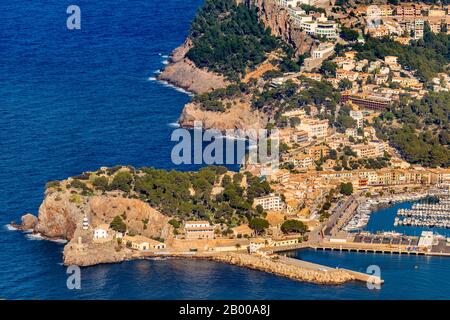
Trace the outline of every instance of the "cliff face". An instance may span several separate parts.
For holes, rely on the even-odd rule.
[[[296,56],[310,51],[314,40],[304,32],[299,30],[298,28],[294,28],[293,24],[286,9],[276,4],[274,0],[246,0],[248,5],[255,6],[257,9],[259,17],[266,27],[269,27],[274,35],[280,37],[294,48]]]
[[[218,74],[196,67],[192,61],[185,57],[187,53],[192,46],[192,41],[188,38],[182,45],[174,50],[172,54],[171,61],[165,68],[162,73],[158,77],[158,79],[164,81],[191,92],[198,94],[210,91],[219,88],[224,88],[229,84],[224,77]]]
[[[264,128],[268,121],[268,117],[263,113],[252,110],[251,106],[247,103],[235,104],[224,112],[203,111],[199,106],[194,103],[190,103],[185,106],[179,120],[180,125],[184,127],[191,128],[194,126],[194,121],[201,121],[203,125],[203,129],[216,129],[221,131],[239,129],[245,130],[248,129],[255,129]]]
[[[188,38],[182,45],[173,51],[170,65],[169,63],[158,77],[159,80],[166,81],[176,86],[197,94],[228,86],[230,83],[221,75],[196,67],[194,63],[185,56],[192,46],[192,41]],[[294,28],[287,11],[283,8],[276,4],[274,0],[236,0],[237,3],[241,3],[246,2],[246,4],[257,8],[259,17],[264,24],[271,29],[273,34],[281,38],[293,47],[296,55],[303,54],[310,51],[314,41],[306,33]]]
[[[127,225],[129,231],[137,234],[141,234],[148,237],[158,237],[166,239],[172,235],[172,227],[167,223],[169,218],[165,216],[145,203],[137,199],[130,199],[111,195],[87,196],[75,195],[68,192],[47,192],[46,196],[39,209],[38,222],[35,228],[35,232],[37,232],[48,238],[57,238],[71,240],[76,232],[81,226],[84,215],[88,217],[91,226],[97,226],[104,223],[108,224],[117,216],[123,217],[124,221]],[[146,225],[143,221],[147,221]]]
[[[69,200],[68,195],[64,194],[47,192],[43,202],[39,208],[38,221],[37,225],[35,227],[34,231],[39,233],[46,237],[51,238],[64,239],[71,240],[77,227],[77,223],[83,219],[83,213],[76,203]]]
[[[45,198],[39,209],[39,213],[34,231],[48,238],[70,240],[64,249],[64,264],[71,265],[87,266],[102,263],[117,262],[133,258],[133,254],[131,250],[121,245],[113,238],[99,244],[93,241],[93,229],[102,224],[110,224],[114,217],[121,216],[126,225],[129,232],[136,234],[140,234],[149,238],[162,238],[170,242],[173,236],[173,227],[167,223],[170,219],[140,200],[125,198],[117,194],[113,194],[89,196],[83,196],[67,191],[53,191],[48,189]],[[85,215],[88,219],[91,227],[87,230],[82,229],[82,222]],[[28,213],[25,220],[31,220]]]

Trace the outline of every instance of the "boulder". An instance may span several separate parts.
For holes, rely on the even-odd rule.
[[[21,223],[20,228],[24,230],[34,229],[34,228],[38,222],[38,218],[35,216],[29,213],[27,213],[21,217]]]

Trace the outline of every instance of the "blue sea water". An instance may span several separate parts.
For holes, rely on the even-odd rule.
[[[408,201],[394,204],[392,206],[375,211],[371,216],[369,221],[367,225],[364,229],[373,233],[380,231],[393,231],[412,236],[420,236],[422,231],[432,231],[435,233],[448,237],[450,237],[450,229],[436,228],[419,227],[407,226],[394,226],[394,222],[398,209],[410,209],[414,203],[429,203],[431,199],[425,199],[418,201]]]
[[[327,252],[300,251],[293,254],[310,261],[362,270],[373,264],[379,265],[386,283],[380,291],[369,290],[362,284],[352,283],[332,288],[288,280],[264,273],[206,261],[162,260],[136,261],[82,268],[81,290],[68,290],[66,269],[61,265],[63,244],[34,239],[25,233],[11,231],[5,226],[12,220],[18,220],[24,212],[36,213],[43,198],[44,185],[48,180],[61,179],[103,166],[126,164],[172,169],[193,170],[199,166],[175,167],[169,159],[173,144],[169,141],[173,125],[190,96],[150,79],[162,67],[166,55],[183,41],[188,32],[189,24],[202,0],[169,0],[164,2],[148,0],[102,2],[81,0],[75,2],[81,9],[81,30],[66,30],[66,8],[74,2],[52,0],[42,1],[20,0],[0,2],[2,17],[0,38],[0,298],[9,299],[307,299],[344,299],[447,298],[450,291],[450,259]]]

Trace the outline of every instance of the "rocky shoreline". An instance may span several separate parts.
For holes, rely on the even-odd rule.
[[[165,81],[170,84],[196,94],[201,94],[216,89],[226,87],[230,83],[222,76],[204,69],[198,68],[193,62],[186,57],[187,53],[192,46],[191,40],[188,37],[184,43],[173,51],[168,64],[158,76],[157,79],[161,81]]]

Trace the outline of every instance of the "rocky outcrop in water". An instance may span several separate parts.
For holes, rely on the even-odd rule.
[[[192,46],[192,41],[188,38],[182,45],[174,50],[171,57],[170,63],[165,67],[163,71],[158,77],[159,80],[166,81],[171,84],[197,94],[207,92],[219,88],[225,88],[229,83],[224,77],[218,74],[211,72],[206,69],[199,68],[190,60],[186,56],[187,53]]]
[[[63,254],[64,256],[64,264],[68,265],[89,266],[106,263],[114,263],[132,259],[133,258],[133,254],[132,250],[119,245],[114,240],[106,243],[78,243],[78,240],[73,239],[65,246]]]
[[[34,229],[38,222],[38,221],[37,217],[29,213],[27,213],[21,217],[21,222],[20,229],[25,230],[29,230]]]
[[[203,129],[216,129],[222,131],[240,129],[244,130],[265,128],[268,121],[268,118],[266,114],[253,110],[249,104],[237,104],[228,109],[224,112],[219,112],[205,111],[198,105],[194,103],[188,103],[184,108],[180,117],[179,122],[182,127],[191,128],[194,126],[194,121],[199,121],[203,124]]]
[[[22,217],[22,224],[19,229],[32,229],[36,233],[48,239],[62,239],[70,241],[64,248],[64,264],[69,265],[73,264],[84,266],[122,261],[132,258],[132,251],[120,244],[120,240],[114,239],[112,230],[110,230],[108,239],[97,244],[93,238],[95,228],[103,224],[109,225],[116,216],[120,216],[130,233],[142,235],[149,238],[170,239],[173,235],[173,228],[168,222],[169,218],[139,199],[126,198],[116,192],[85,196],[72,189],[65,189],[66,183],[62,182],[63,187],[58,190],[51,188],[46,190],[45,198],[39,209],[39,214],[37,218],[31,214],[27,214]],[[85,216],[90,223],[87,230],[83,229],[83,220]]]

